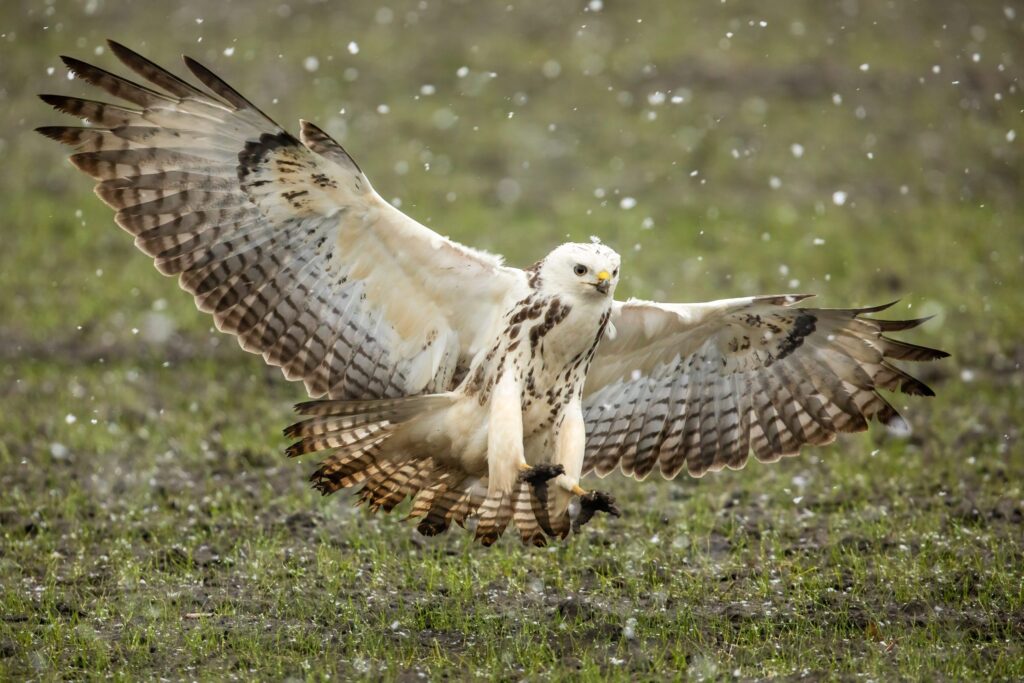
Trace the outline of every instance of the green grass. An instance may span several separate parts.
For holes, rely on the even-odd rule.
[[[1024,676],[1024,448],[1021,444],[1024,254],[1020,40],[1024,8],[1010,18],[1002,3],[694,3],[607,3],[600,13],[561,3],[390,3],[391,21],[372,3],[291,3],[285,18],[280,3],[177,3],[171,12],[120,2],[57,2],[0,5],[0,199],[0,679],[346,679],[731,679],[735,678],[1018,679]],[[217,333],[173,282],[159,277],[53,145],[28,130],[62,119],[33,97],[36,92],[87,92],[65,79],[56,55],[66,52],[113,67],[112,56],[94,54],[106,36],[121,40],[165,64],[184,51],[203,59],[288,128],[302,115],[341,139],[383,195],[445,234],[528,265],[563,240],[599,235],[624,255],[622,295],[685,301],[783,291],[817,291],[824,306],[865,305],[902,297],[896,314],[938,316],[911,338],[953,352],[953,359],[915,369],[939,392],[934,400],[897,401],[915,432],[901,441],[878,429],[781,462],[692,480],[605,481],[626,510],[623,519],[599,520],[565,543],[535,551],[508,537],[489,550],[474,546],[463,531],[425,540],[395,516],[369,516],[341,496],[321,498],[305,486],[312,463],[286,460],[280,431],[303,392]],[[514,180],[519,198],[503,202],[496,187]],[[302,68],[307,55],[320,60],[315,74]],[[561,68],[556,79],[543,75],[552,60]]]

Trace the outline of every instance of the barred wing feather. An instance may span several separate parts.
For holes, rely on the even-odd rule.
[[[797,453],[803,444],[822,445],[834,440],[837,433],[865,430],[870,419],[895,426],[903,419],[879,393],[879,389],[930,396],[931,389],[892,364],[892,360],[921,361],[946,357],[944,352],[891,339],[883,333],[913,328],[927,319],[894,321],[864,317],[888,306],[858,309],[811,309],[791,306],[806,297],[790,295],[732,299],[699,304],[668,304],[640,301],[616,302],[611,317],[615,333],[601,342],[588,376],[584,405],[587,435],[584,470],[603,476],[617,468],[642,480],[657,466],[665,477],[674,477],[684,466],[693,477],[725,467],[740,469],[752,451],[759,461],[768,462]]]
[[[127,103],[114,104],[56,95],[41,97],[60,111],[88,120],[89,127],[44,127],[38,131],[76,149],[70,161],[98,181],[95,192],[117,211],[116,220],[165,275],[178,275],[180,286],[195,296],[197,307],[212,314],[219,329],[236,334],[242,347],[281,367],[288,379],[303,379],[310,395],[344,399],[375,399],[449,390],[504,311],[503,301],[525,276],[494,257],[456,244],[412,220],[381,198],[343,147],[311,123],[302,122],[300,138],[293,137],[200,63],[185,57],[186,65],[210,92],[189,83],[113,41],[110,48],[123,63],[155,87],[144,86],[72,58],[63,59],[75,76]]]

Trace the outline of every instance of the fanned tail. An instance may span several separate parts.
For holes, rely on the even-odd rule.
[[[286,428],[284,435],[298,439],[286,450],[289,457],[330,450],[334,452],[324,459],[311,477],[314,488],[326,495],[364,482],[359,499],[374,508],[391,509],[410,495],[415,495],[430,477],[423,467],[430,458],[393,452],[386,448],[387,442],[401,426],[420,416],[450,404],[450,397],[442,394],[404,398],[363,401],[319,400],[296,404],[296,411],[309,417]]]
[[[418,519],[417,530],[428,537],[444,533],[454,524],[465,526],[468,518],[476,517],[475,540],[484,545],[494,544],[513,520],[524,544],[545,545],[547,535],[564,538],[568,531],[568,515],[562,514],[556,520],[549,520],[546,504],[539,504],[531,487],[522,481],[513,492],[487,497],[487,478],[471,476],[422,453],[405,453],[388,443],[396,434],[413,420],[451,405],[451,394],[436,394],[404,398],[360,401],[317,400],[296,404],[295,410],[306,417],[284,429],[285,436],[296,439],[286,451],[289,457],[331,450],[310,478],[314,487],[324,495],[360,485],[355,504],[365,505],[372,511],[390,512],[407,498],[414,499],[406,519]],[[539,521],[534,512],[541,509],[543,519]]]

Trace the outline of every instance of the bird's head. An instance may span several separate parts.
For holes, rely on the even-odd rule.
[[[539,265],[540,287],[549,293],[567,296],[586,301],[596,301],[611,300],[619,277],[620,255],[601,243],[566,243],[558,247],[545,257]]]

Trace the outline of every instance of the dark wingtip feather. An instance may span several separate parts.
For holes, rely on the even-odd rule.
[[[304,441],[298,441],[288,446],[285,452],[286,456],[290,458],[295,458],[309,452],[306,448]]]
[[[918,395],[926,397],[935,397],[935,392],[930,387],[919,380],[915,378],[915,382],[914,386],[916,393],[915,395]],[[904,390],[906,394],[907,393],[912,393],[912,392]]]
[[[74,57],[61,54],[60,59],[72,74],[76,77],[96,85],[93,81],[101,75],[107,73],[100,69]]]
[[[294,404],[293,409],[296,413],[301,414],[308,414],[309,410],[317,406],[322,401],[307,401]]]
[[[880,312],[890,308],[899,302],[900,298],[887,303],[875,306],[852,309],[856,317],[864,314]]]
[[[915,377],[909,376],[900,386],[901,392],[910,395],[926,397],[935,397],[935,392],[931,387]]]
[[[58,142],[72,147],[81,148],[87,143],[94,142],[102,136],[107,129],[92,127],[68,126],[45,126],[36,128],[35,131],[49,138]]]
[[[107,38],[106,43],[117,58],[127,65],[134,59],[139,59],[148,62],[150,61],[120,42]]]
[[[128,101],[140,106],[146,107],[158,102],[168,102],[174,100],[165,94],[151,89],[78,59],[68,56],[61,56],[61,60],[70,71],[78,78],[94,86],[102,89],[111,95]]]
[[[107,43],[114,55],[124,64],[134,72],[158,86],[179,97],[192,97],[196,96],[205,97],[206,95],[190,84],[135,51],[112,39],[108,39]]]
[[[880,330],[884,332],[895,331],[902,331],[915,328],[927,322],[936,316],[933,315],[915,319],[901,320],[885,320],[870,318],[865,318],[878,326]]]
[[[887,389],[911,395],[931,397],[935,395],[933,390],[923,382],[897,367],[883,361],[882,366],[883,370],[876,378],[880,385]]]
[[[141,112],[116,105],[103,102],[62,95],[48,94],[40,94],[39,98],[59,112],[109,128],[126,125],[137,119]]]
[[[880,339],[884,344],[883,349],[883,355],[888,358],[914,362],[931,361],[949,357],[950,353],[945,351],[889,338],[881,335]]]
[[[249,101],[236,90],[204,65],[191,57],[183,55],[183,60],[187,67],[199,80],[216,94],[238,109],[250,109],[258,111]]]
[[[85,173],[98,180],[102,179],[109,165],[102,160],[98,153],[94,152],[87,152],[70,155],[69,160],[74,166]]]
[[[45,103],[58,110],[61,110],[61,104],[67,99],[66,96],[51,94],[47,94],[38,94],[38,97]]]
[[[344,166],[351,165],[358,174],[362,172],[359,166],[342,146],[316,125],[300,118],[300,131],[301,141],[314,152]]]
[[[880,401],[882,405],[872,416],[875,420],[889,428],[898,430],[907,425],[905,420],[893,406],[875,391],[875,397]]]
[[[34,131],[52,140],[63,143],[65,142],[65,132],[68,127],[58,126],[42,126],[34,129]]]

